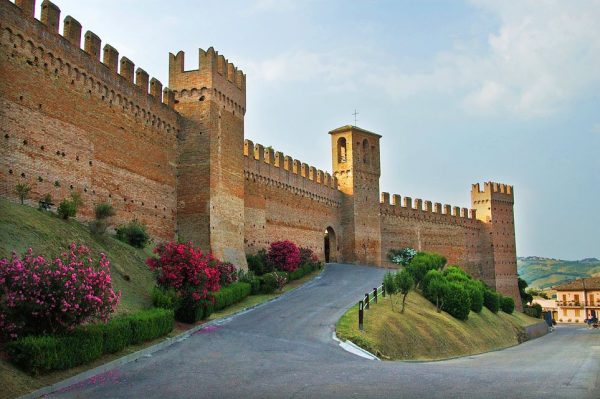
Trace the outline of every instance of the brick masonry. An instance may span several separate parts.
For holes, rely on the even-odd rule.
[[[244,139],[244,117],[246,110],[246,75],[213,48],[198,51],[198,70],[184,71],[184,52],[169,55],[169,89],[153,78],[110,45],[101,46],[101,39],[91,31],[83,32],[80,22],[67,15],[60,35],[60,9],[47,0],[42,2],[41,22],[32,17],[36,1],[0,1],[0,143],[0,195],[16,201],[15,185],[24,182],[32,187],[29,204],[35,206],[39,198],[49,192],[57,203],[74,191],[80,192],[85,203],[78,217],[83,221],[93,218],[93,205],[108,201],[117,209],[114,225],[134,219],[142,220],[157,239],[187,239],[225,259],[245,268],[245,253],[252,253],[274,241],[288,239],[325,257],[324,238],[328,231],[330,260],[392,267],[385,256],[390,249],[411,246],[419,250],[439,252],[505,294],[518,298],[512,186],[494,183],[472,185],[472,210],[379,192],[380,165],[379,150],[380,135],[349,125],[331,131],[332,174],[319,170],[289,156]]]

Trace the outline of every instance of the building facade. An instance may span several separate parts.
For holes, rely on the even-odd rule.
[[[600,277],[593,277],[574,280],[554,288],[557,292],[556,306],[558,313],[558,322],[563,323],[582,323],[587,319],[595,317],[600,317]]]
[[[471,186],[471,209],[379,192],[381,135],[353,126],[344,126],[331,131],[332,172],[327,172],[244,138],[244,116],[246,112],[246,74],[212,48],[197,52],[198,69],[185,71],[183,51],[169,55],[169,89],[110,46],[92,31],[83,32],[81,24],[71,16],[64,18],[60,34],[60,8],[46,0],[41,3],[41,20],[34,19],[35,0],[0,0],[0,93],[2,140],[0,151],[0,195],[16,200],[15,185],[23,182],[31,186],[30,204],[49,193],[57,202],[77,190],[85,202],[78,217],[91,220],[95,203],[110,202],[116,210],[115,224],[138,218],[156,238],[190,240],[219,257],[245,268],[245,254],[254,252],[276,240],[287,239],[314,250],[324,260],[392,267],[385,256],[390,249],[408,247],[440,253],[502,293],[514,297],[518,307],[521,303],[517,286],[512,186],[490,182]]]

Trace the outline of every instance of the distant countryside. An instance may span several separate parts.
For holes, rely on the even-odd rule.
[[[588,258],[572,261],[532,256],[529,257],[518,257],[517,262],[518,272],[520,277],[527,281],[529,287],[541,289],[549,288],[579,278],[600,276],[600,259],[594,258]]]

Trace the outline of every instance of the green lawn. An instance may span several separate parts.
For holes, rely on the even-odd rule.
[[[348,339],[383,359],[398,360],[436,360],[485,352],[518,344],[523,327],[541,321],[517,312],[511,315],[501,312],[494,314],[485,308],[478,314],[471,312],[467,321],[457,320],[445,312],[437,313],[434,305],[416,292],[411,292],[407,298],[406,310],[402,315],[399,311],[400,306],[395,305],[395,311],[391,308],[389,296],[372,305],[370,309],[365,311],[364,331],[358,330],[358,309],[357,305],[348,310],[337,323],[336,332],[340,339]],[[400,302],[398,297],[394,295],[394,301]]]

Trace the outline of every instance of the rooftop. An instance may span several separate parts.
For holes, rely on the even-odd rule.
[[[363,129],[353,125],[345,125],[330,131],[329,134],[332,134],[344,132],[353,130],[363,134],[366,134],[374,136],[378,138],[381,138],[382,136],[373,132]]]
[[[566,283],[553,288],[559,291],[586,290],[600,290],[600,277],[592,277],[586,278],[573,280],[567,283]]]

